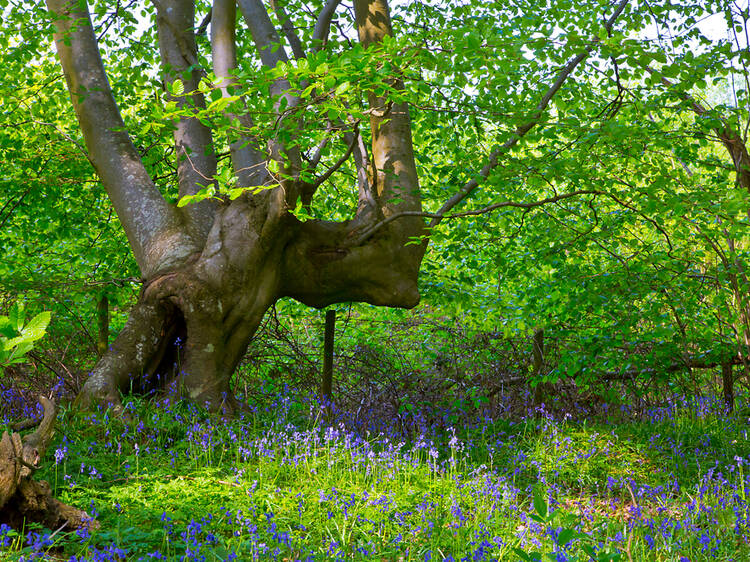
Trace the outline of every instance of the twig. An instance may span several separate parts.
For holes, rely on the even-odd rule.
[[[604,192],[597,190],[577,190],[575,191],[546,198],[541,200],[530,202],[526,202],[506,201],[497,203],[478,209],[450,214],[443,212],[432,213],[419,211],[405,211],[396,213],[377,223],[364,231],[352,244],[353,246],[360,245],[374,234],[378,230],[389,223],[400,218],[410,216],[432,218],[431,227],[435,225],[444,219],[453,219],[484,214],[500,208],[511,207],[525,209],[529,209],[556,202],[576,196],[589,194],[598,195]]]

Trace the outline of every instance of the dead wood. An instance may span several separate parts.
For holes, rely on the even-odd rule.
[[[43,407],[44,415],[35,432],[28,435],[22,439],[20,434],[4,432],[0,440],[0,524],[4,523],[16,529],[22,529],[31,522],[39,523],[51,529],[73,529],[96,526],[96,522],[83,511],[71,506],[64,504],[53,497],[49,484],[45,481],[33,480],[34,473],[40,466],[46,450],[54,434],[54,429],[57,413],[57,408],[53,401],[41,396],[39,400]]]

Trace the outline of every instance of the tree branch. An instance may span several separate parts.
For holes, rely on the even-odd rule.
[[[278,19],[281,24],[282,30],[292,50],[292,53],[295,59],[301,59],[306,57],[300,40],[285,10],[278,2],[278,0],[271,0],[271,5]]]
[[[345,153],[323,174],[315,181],[313,185],[316,189],[332,176],[335,171],[337,170],[348,160],[352,153],[359,135],[359,123],[355,123],[353,133],[352,131],[353,136]]]
[[[373,195],[379,208],[374,216],[387,216],[402,212],[419,213],[422,209],[417,170],[414,156],[409,108],[406,103],[393,103],[385,97],[368,92],[368,100],[372,139],[371,149],[372,159],[372,177]],[[381,44],[385,37],[393,34],[387,0],[356,0],[354,4],[357,29],[360,42],[366,49]],[[424,224],[422,220],[407,220],[392,226],[393,234],[405,242],[414,237],[424,235]],[[396,73],[390,81],[395,89],[403,89],[403,82]],[[421,258],[424,249],[409,246],[415,257]],[[402,215],[418,217],[420,215]]]
[[[209,9],[206,15],[201,22],[198,27],[195,34],[197,38],[198,37],[202,36],[206,33],[208,26],[212,20],[212,9]]]
[[[416,211],[407,211],[396,213],[373,225],[367,229],[361,232],[359,236],[350,244],[356,246],[363,243],[381,228],[398,219],[405,217],[419,217],[432,218],[433,222],[440,221],[444,219],[453,219],[480,215],[488,213],[498,209],[508,207],[526,209],[530,209],[581,195],[600,195],[605,193],[598,190],[578,190],[566,193],[531,202],[523,202],[505,201],[496,203],[477,209],[457,213],[449,214],[439,212],[435,213]]]
[[[337,8],[340,4],[342,0],[328,0],[319,14],[314,29],[312,39],[312,48],[313,52],[318,51],[324,47],[327,42],[331,24],[334,15]]]
[[[288,56],[261,0],[237,0],[242,14],[251,33],[263,65],[269,68],[273,68],[279,63],[289,62]],[[275,139],[270,144],[271,157],[281,165],[281,175],[290,178],[297,177],[301,168],[301,159],[298,147],[294,146],[288,148]],[[299,98],[292,94],[289,81],[283,76],[274,81],[270,89],[271,96],[277,99],[275,108],[279,115],[279,124],[285,115],[279,109],[279,101],[282,96],[286,99],[286,107],[284,112],[288,112],[299,103]],[[285,189],[285,198],[287,204],[293,203],[297,198],[296,189],[293,182],[286,182]]]
[[[152,0],[157,10],[157,25],[162,66],[165,83],[181,80],[184,86],[184,94],[170,97],[175,101],[180,109],[205,108],[204,95],[199,91],[200,73],[197,67],[198,59],[194,30],[195,7],[193,1],[177,0]],[[214,182],[217,166],[211,130],[194,117],[181,116],[173,133],[176,148],[177,170],[180,197],[194,194]],[[214,199],[206,200],[187,206],[183,210],[202,235],[206,235],[212,224],[216,206]]]
[[[142,274],[147,277],[162,268],[168,267],[177,260],[195,251],[195,245],[180,228],[180,217],[176,210],[166,202],[149,176],[126,130],[112,93],[99,52],[86,2],[75,0],[47,0],[47,5],[55,21],[55,43],[71,97],[92,163],[106,190],[121,222]],[[167,251],[165,243],[168,238],[179,251],[172,253]]]
[[[724,128],[714,128],[715,133],[724,146],[732,159],[739,185],[750,191],[750,154],[744,141],[740,135],[731,126],[727,119],[720,117],[719,119]],[[679,92],[678,95],[685,101],[689,102],[691,110],[698,116],[703,116],[709,113],[709,110],[687,92]],[[663,76],[650,66],[646,65],[645,67],[648,72],[659,77],[663,85],[669,88],[675,88],[676,84]]]
[[[236,51],[236,9],[235,0],[214,0],[212,11],[213,22],[211,28],[211,40],[213,69],[216,76],[223,79],[219,86],[224,97],[231,96],[231,87],[236,82],[232,73],[237,68]],[[230,143],[230,153],[234,170],[240,187],[248,187],[262,185],[269,179],[265,164],[265,154],[256,148],[253,140],[242,133],[237,141]],[[253,124],[251,118],[246,115],[238,116],[227,114],[230,119],[237,118],[243,128],[249,130]]]
[[[488,160],[479,173],[479,179],[474,178],[466,183],[462,188],[442,205],[431,222],[429,226],[434,227],[440,222],[445,214],[471,194],[479,185],[479,180],[486,180],[490,173],[499,164],[499,157],[507,152],[521,140],[539,121],[550,102],[575,69],[593,50],[593,45],[589,45],[584,51],[572,58],[558,74],[555,80],[542,97],[536,107],[529,121],[517,128],[509,139],[489,155]],[[604,25],[605,30],[609,31],[630,0],[620,0],[613,14]],[[598,38],[592,38],[590,43],[594,44],[598,42]]]
[[[314,171],[319,163],[322,156],[322,152],[327,145],[331,139],[332,133],[334,129],[333,124],[329,121],[327,126],[325,135],[318,145],[318,146],[310,159],[309,158],[308,164],[309,166],[308,171]]]
[[[280,62],[288,62],[288,56],[272,23],[265,8],[260,0],[237,0],[240,9],[258,50],[262,63],[269,68],[273,68]]]

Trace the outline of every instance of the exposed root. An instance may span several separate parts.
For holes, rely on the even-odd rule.
[[[36,522],[52,529],[64,527],[71,530],[83,527],[97,527],[98,523],[94,521],[83,511],[60,502],[52,496],[49,484],[45,481],[37,481],[33,479],[33,474],[40,466],[47,447],[53,436],[57,412],[54,402],[42,396],[39,400],[44,409],[44,415],[36,431],[22,439],[19,434],[4,432],[0,441],[0,524],[5,523],[16,529],[23,529],[29,522]]]

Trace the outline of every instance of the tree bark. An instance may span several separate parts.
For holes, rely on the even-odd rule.
[[[33,479],[34,471],[39,468],[47,447],[53,436],[57,410],[55,404],[44,397],[39,397],[44,409],[44,416],[36,431],[22,439],[19,434],[4,432],[0,441],[0,524],[6,524],[21,532],[30,523],[35,522],[55,530],[64,526],[69,530],[85,527],[94,527],[98,525],[83,511],[60,502],[52,496],[49,484],[45,481],[37,481]]]
[[[97,348],[97,352],[100,357],[104,355],[108,349],[109,345],[109,307],[108,298],[104,292],[100,297],[97,303],[97,325],[98,329]]]
[[[336,310],[327,310],[325,316],[324,344],[322,382],[321,387],[321,397],[327,401],[332,401],[333,367]]]
[[[86,143],[89,159],[101,180],[116,211],[143,276],[147,278],[174,267],[198,250],[201,239],[194,230],[185,228],[185,218],[180,210],[168,204],[155,186],[128,134],[113,95],[100,55],[86,2],[82,0],[47,0],[47,4],[53,15],[56,31],[54,39],[74,108]]]
[[[722,379],[723,395],[725,406],[728,412],[732,412],[734,409],[734,386],[733,369],[731,363],[722,363],[721,367],[722,371]]]
[[[544,346],[544,331],[542,328],[535,330],[532,340],[532,357],[533,355],[532,370],[533,375],[536,379],[541,375],[544,362],[545,349]],[[536,386],[533,389],[533,399],[535,408],[539,408],[544,402],[549,389],[547,384],[537,380]]]

